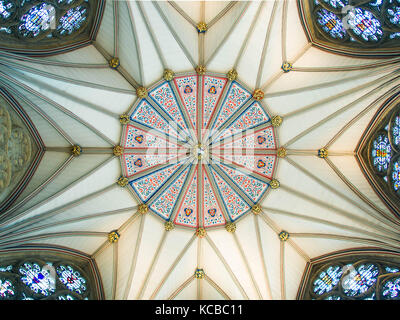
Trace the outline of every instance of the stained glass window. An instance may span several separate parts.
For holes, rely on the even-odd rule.
[[[391,159],[392,153],[392,148],[389,142],[389,140],[388,136],[384,134],[380,134],[373,142],[372,144],[372,148],[371,155],[373,160],[373,164],[378,171],[381,172],[386,172]]]
[[[77,0],[57,0],[57,3],[60,4],[71,4]]]
[[[85,286],[86,281],[80,274],[78,271],[74,270],[71,266],[66,266],[62,265],[57,268],[57,274],[61,282],[70,290],[75,292],[79,294],[81,294],[86,291],[86,284]]]
[[[86,300],[99,299],[98,285],[90,285],[96,276],[92,272],[92,267],[86,262],[80,262],[80,265],[75,265],[76,259],[72,261],[65,260],[62,264],[57,257],[55,261],[51,258],[46,262],[42,260],[38,260],[34,257],[30,260],[20,260],[20,257],[14,258],[7,258],[8,254],[0,257],[0,261],[8,260],[8,264],[0,265],[0,300]]]
[[[400,271],[400,270],[399,268],[387,267],[389,266],[385,267],[385,271],[391,273],[396,273]]]
[[[340,296],[332,295],[333,296],[329,296],[324,299],[326,300],[341,300],[341,297]]]
[[[399,39],[400,13],[400,0],[394,0],[355,1],[345,0],[315,0],[299,1],[301,15],[306,26],[306,30],[309,36],[317,46],[335,52],[365,56],[379,53],[390,56],[397,54],[400,49]]]
[[[346,36],[346,32],[344,28],[343,24],[339,17],[332,12],[327,11],[329,10],[323,9],[321,9],[317,11],[317,21],[323,31],[330,35],[333,38],[337,39],[341,39],[345,37]]]
[[[392,39],[400,38],[400,33],[392,33],[392,35],[391,33],[389,37]]]
[[[345,7],[345,6],[349,4],[349,1],[347,0],[321,0],[330,6],[331,7],[336,9]]]
[[[140,201],[147,204],[151,212],[165,220],[173,222],[177,226],[210,228],[224,225],[228,222],[235,221],[250,212],[253,205],[259,202],[266,194],[276,166],[276,156],[272,150],[276,150],[275,135],[268,112],[262,102],[252,99],[252,93],[239,81],[228,81],[225,75],[206,74],[200,78],[192,73],[178,75],[171,81],[162,80],[155,84],[148,93],[148,97],[137,101],[129,112],[130,122],[124,126],[124,132],[121,143],[124,148],[122,167],[124,175],[129,181],[129,187]]]
[[[105,5],[105,0],[47,0],[43,1],[23,0],[0,0],[0,50],[8,50],[19,53],[23,50],[28,53],[32,51],[41,50],[41,54],[49,54],[62,48],[67,48],[70,50],[86,45],[96,35],[98,23],[100,22]]]
[[[329,266],[326,270],[321,272],[318,279],[315,280],[314,285],[314,292],[320,295],[327,292],[331,291],[338,283],[340,279],[343,272],[342,267],[338,266]]]
[[[396,299],[400,299],[400,257],[396,255],[391,255],[383,256],[379,254],[368,252],[362,255],[357,252],[354,257],[350,254],[338,256],[334,255],[330,258],[325,257],[308,270],[305,276],[307,280],[299,291],[298,299],[325,300],[378,300],[383,299],[387,300]]]
[[[7,19],[12,15],[13,11],[15,11],[15,6],[13,2],[12,1],[4,0],[0,0],[0,19],[6,20]]]
[[[385,300],[386,299],[398,299],[400,296],[400,277],[399,277],[388,280],[384,284],[382,290],[382,294]]]
[[[388,8],[387,11],[387,15],[389,20],[391,24],[398,26],[400,26],[400,2],[397,2],[397,5],[394,5]]]
[[[64,296],[60,296],[59,295],[58,300],[75,300],[75,298],[70,295],[66,295]]]
[[[397,146],[400,145],[400,116],[396,115],[392,121],[391,122],[391,133],[392,143]]]
[[[61,35],[70,34],[77,30],[81,28],[82,24],[84,23],[87,18],[87,8],[82,6],[78,6],[78,7],[68,10],[66,14],[60,19],[59,24],[57,28],[58,31]]]
[[[347,22],[351,28],[355,35],[366,41],[373,41],[377,42],[382,38],[383,34],[381,23],[370,11],[359,8],[355,8],[354,11],[349,11],[347,18]]]
[[[50,295],[51,293],[55,291],[54,281],[51,277],[49,271],[41,268],[38,264],[34,263],[33,264],[29,263],[25,263],[18,271],[23,275],[21,279],[26,285],[30,287],[31,290],[37,293],[40,293],[46,296]]]
[[[342,283],[342,287],[344,288],[344,293],[349,296],[356,296],[364,293],[376,282],[379,272],[378,267],[372,264],[366,265],[363,264],[356,269],[351,270],[349,275],[345,276]]]
[[[55,18],[55,11],[54,7],[46,3],[42,3],[32,8],[25,14],[21,18],[21,24],[19,25],[19,29],[20,33],[24,36],[29,36],[36,37],[42,31],[48,30],[50,27],[52,22]]]
[[[13,267],[14,266],[10,265],[6,267],[0,267],[0,272],[11,272],[13,268]]]
[[[395,192],[399,191],[400,187],[400,168],[399,161],[395,161],[392,165],[392,172],[391,176],[392,186]]]
[[[14,290],[15,290],[13,285],[11,281],[9,280],[4,279],[0,279],[0,298],[8,298],[14,296],[15,292]]]

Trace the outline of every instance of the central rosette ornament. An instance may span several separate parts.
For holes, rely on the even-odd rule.
[[[204,228],[225,225],[236,221],[251,211],[252,207],[261,202],[270,186],[277,160],[276,153],[277,148],[274,129],[271,123],[271,118],[262,102],[257,100],[250,90],[238,81],[231,81],[224,75],[209,72],[202,76],[195,73],[178,74],[170,81],[162,80],[150,87],[146,97],[137,100],[128,113],[129,122],[124,124],[121,144],[125,150],[121,158],[123,175],[129,180],[128,186],[139,203],[145,203],[151,212],[176,225],[194,228]]]

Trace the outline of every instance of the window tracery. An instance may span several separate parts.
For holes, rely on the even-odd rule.
[[[94,290],[93,281],[93,276],[87,267],[87,264],[54,256],[49,256],[42,259],[37,259],[31,256],[24,258],[20,257],[7,262],[7,264],[0,265],[0,300],[89,300],[97,298],[97,294]]]
[[[373,189],[380,198],[387,206],[391,213],[398,218],[400,217],[400,128],[400,101],[398,93],[386,100],[373,117],[362,135],[358,144],[355,150],[355,156],[365,177]]]
[[[370,146],[370,162],[376,170],[376,172],[388,185],[390,190],[400,197],[400,163],[399,159],[400,127],[399,128],[400,118],[399,113],[400,105],[399,103],[397,106],[392,109],[390,113],[386,116],[381,125],[383,128],[376,134],[376,138],[373,139]]]
[[[0,49],[6,49],[18,52],[22,50],[27,51],[42,50],[45,54],[49,50],[71,46],[78,43],[87,42],[93,39],[92,32],[99,23],[105,1],[85,0],[47,0],[43,1],[33,0],[0,0]]]
[[[312,0],[308,1],[298,1],[301,18],[307,34],[314,44],[322,48],[348,54],[361,54],[363,55],[374,54],[394,55],[399,52],[392,49],[400,47],[399,39],[400,37],[400,0],[390,0],[386,1],[378,0],[373,1],[357,0]]]
[[[400,260],[398,255],[366,253],[362,254],[356,253],[341,253],[337,256],[333,255],[329,258],[323,258],[310,267],[311,271],[309,272],[307,281],[299,292],[299,299],[312,300],[400,300]]]

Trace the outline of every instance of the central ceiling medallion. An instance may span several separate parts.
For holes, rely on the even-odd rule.
[[[231,80],[225,75],[207,72],[203,75],[194,72],[175,74],[169,82],[164,78],[147,89],[148,95],[139,97],[127,114],[129,122],[123,124],[123,131],[121,143],[123,150],[121,160],[123,175],[129,179],[128,187],[138,202],[146,205],[149,211],[174,224],[192,228],[205,228],[228,225],[243,217],[262,201],[270,187],[277,161],[276,153],[277,145],[274,128],[271,122],[271,118],[262,101],[254,98],[252,90],[236,80]]]

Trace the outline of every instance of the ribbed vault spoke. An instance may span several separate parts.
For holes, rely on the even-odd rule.
[[[341,114],[365,99],[376,93],[377,91],[390,84],[399,80],[399,76],[393,77],[397,72],[392,73],[384,76],[379,79],[379,81],[386,80],[386,82],[371,90],[359,98],[348,104],[339,109],[328,116],[319,121],[312,126],[306,129],[296,136],[284,144],[283,147],[286,147],[292,144],[301,138],[325,123]]]

